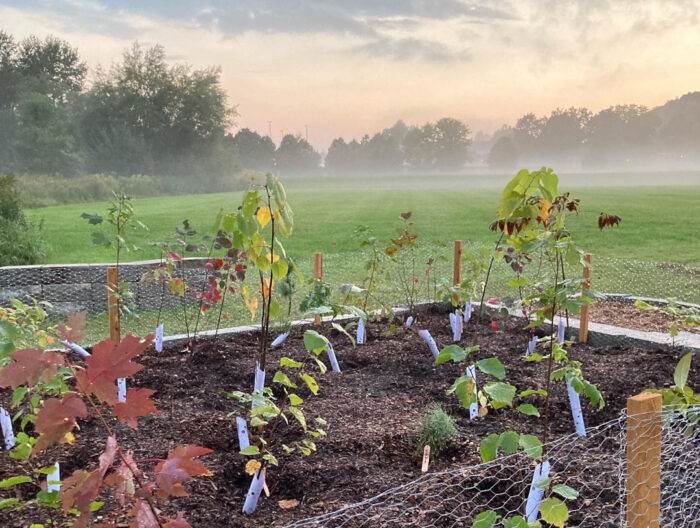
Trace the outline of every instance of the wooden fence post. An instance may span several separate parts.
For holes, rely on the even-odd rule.
[[[579,342],[586,343],[588,338],[588,329],[591,305],[585,305],[581,307],[579,333]],[[591,273],[592,255],[588,253],[584,255],[584,259],[587,264],[583,267],[583,276],[585,280],[582,286],[582,294],[585,294],[591,285]]]
[[[463,243],[461,240],[454,240],[454,250],[453,273],[453,285],[458,286],[461,282],[461,263]],[[453,294],[453,302],[459,305],[460,299],[457,294]]]
[[[118,267],[107,267],[108,302],[109,326],[111,340],[117,345],[120,341],[119,305],[117,297],[115,296],[113,292],[118,292],[118,286],[119,282],[118,275]]]
[[[627,497],[627,528],[658,528],[660,524],[661,443],[662,439],[662,395],[653,393],[643,393],[627,399],[627,479],[626,483]]]
[[[315,282],[322,282],[322,253],[318,252],[314,254],[314,278]],[[321,325],[321,316],[317,314],[314,317],[314,321],[316,325]]]

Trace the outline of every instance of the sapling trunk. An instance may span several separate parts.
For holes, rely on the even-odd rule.
[[[555,332],[554,319],[556,313],[559,272],[559,252],[555,248],[555,259],[556,263],[554,288],[551,317],[550,352],[548,360],[545,384],[546,388],[542,437],[543,453],[546,448],[546,442],[548,438],[549,430],[549,408],[550,400],[551,376],[553,365],[553,353]]]

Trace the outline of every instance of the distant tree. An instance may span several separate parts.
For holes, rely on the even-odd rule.
[[[318,169],[320,162],[320,156],[307,141],[299,135],[286,134],[283,138],[275,154],[276,166],[282,173],[291,172],[312,171]]]
[[[415,170],[425,170],[431,168],[434,161],[433,157],[434,153],[432,144],[432,140],[434,136],[434,126],[427,124],[422,127],[411,127],[405,135],[403,146],[405,160],[409,167]]]
[[[238,155],[239,161],[242,167],[266,172],[273,171],[275,152],[275,145],[269,136],[261,136],[257,133],[247,128],[242,128],[236,135],[232,137],[230,143],[235,148]]]
[[[471,142],[469,138],[469,128],[462,122],[453,118],[441,118],[434,126],[431,141],[433,148],[433,157],[435,167],[440,170],[456,170],[464,166],[468,158],[468,153],[467,149]]]
[[[355,157],[356,153],[351,152],[351,146],[341,137],[333,140],[326,155],[325,162],[325,166],[328,171],[332,173],[342,173],[357,170]]]
[[[409,129],[403,120],[400,119],[391,127],[384,130],[383,133],[387,134],[391,137],[400,145],[402,144]]]
[[[518,155],[517,150],[513,141],[509,136],[501,136],[494,144],[489,152],[488,163],[491,168],[500,169],[511,169],[516,167],[518,163]]]
[[[591,114],[586,108],[571,108],[565,110],[559,109],[554,110],[546,121],[539,136],[536,141],[536,153],[546,161],[555,160],[562,162],[575,163],[580,157],[585,137],[585,128]]]
[[[389,133],[384,132],[375,134],[364,146],[364,156],[368,169],[385,172],[390,171],[395,171],[401,168],[403,157],[398,141]]]
[[[534,113],[529,113],[518,119],[513,130],[512,140],[520,156],[525,159],[532,159],[537,153],[537,141],[541,135],[547,118],[538,118]]]

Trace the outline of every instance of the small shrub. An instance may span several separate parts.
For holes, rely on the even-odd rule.
[[[15,180],[13,174],[0,174],[0,266],[36,264],[42,261],[45,256],[45,244],[40,234],[41,226],[26,222],[22,209],[22,204],[15,186]]]
[[[432,404],[426,408],[419,422],[414,425],[414,442],[417,454],[422,456],[425,445],[429,445],[431,450],[431,459],[436,458],[446,445],[449,439],[457,435],[458,431],[454,420],[437,404]]]

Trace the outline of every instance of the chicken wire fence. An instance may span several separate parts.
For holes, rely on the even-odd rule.
[[[205,259],[188,259],[178,265],[175,275],[184,279],[191,288],[182,296],[175,294],[163,283],[150,283],[143,280],[160,261],[125,263],[120,266],[120,282],[126,285],[129,292],[122,305],[130,310],[121,317],[122,333],[142,334],[153,332],[158,324],[164,324],[164,335],[184,334],[243,325],[253,323],[240,294],[240,283],[232,283],[235,293],[227,289],[220,300],[208,310],[202,311],[197,296],[208,288],[208,272],[204,269]],[[47,310],[54,322],[78,311],[88,310],[87,342],[96,342],[109,336],[107,308],[106,265],[74,264],[69,265],[29,266],[0,268],[0,305],[8,305],[13,297],[28,303],[32,298],[51,303]],[[648,297],[673,298],[692,303],[700,302],[700,266],[596,257],[593,263],[593,288],[601,292]],[[445,245],[424,245],[414,251],[413,260],[404,263],[409,282],[415,285],[414,302],[442,301],[449,297],[443,287],[452,284],[453,262],[452,248]],[[323,254],[323,281],[333,285],[333,298],[338,301],[348,300],[338,285],[352,283],[364,288],[368,283],[365,263],[369,256],[366,251],[351,258],[344,254]],[[406,277],[401,277],[398,264],[387,260],[375,276],[376,288],[368,299],[369,307],[405,305],[409,300],[400,284],[406,284]],[[296,259],[296,264],[306,279],[302,284],[295,276],[291,277],[291,295],[280,300],[281,307],[279,320],[283,322],[300,318],[299,303],[310,290],[313,274],[313,258]],[[508,304],[517,300],[522,293],[507,283],[517,276],[505,260],[495,260],[485,294],[486,299],[496,297]],[[531,262],[524,269],[523,276],[545,276],[550,270],[543,263]],[[463,255],[477,254],[484,246],[474,243],[465,243]],[[250,272],[246,280],[252,291],[257,287],[257,277]],[[581,270],[567,266],[567,276],[580,276]],[[349,302],[362,301],[363,294]],[[475,301],[481,296],[474,292]]]
[[[662,427],[655,429],[659,413],[637,414],[629,420],[624,412],[619,418],[588,429],[586,437],[571,435],[547,443],[544,459],[549,465],[550,487],[563,483],[577,491],[577,498],[565,500],[569,511],[567,526],[606,528],[647,526],[644,519],[634,517],[639,511],[642,516],[655,505],[660,511],[661,526],[671,528],[695,528],[700,520],[700,489],[697,485],[700,477],[700,430],[695,426],[700,416],[700,405],[680,411],[674,407],[663,407]],[[336,511],[294,522],[285,528],[402,528],[406,527],[441,528],[471,527],[479,514],[491,509],[501,518],[532,515],[531,520],[535,520],[537,510],[527,498],[538,488],[533,486],[534,462],[524,454],[518,453],[480,465],[461,467],[439,472],[425,474],[417,479]],[[656,456],[660,458],[660,478],[655,485],[639,484],[628,490],[628,438],[642,438],[650,441],[650,446],[660,439],[661,450],[654,453],[640,452],[634,459],[646,464]],[[634,500],[628,509],[628,496]]]

